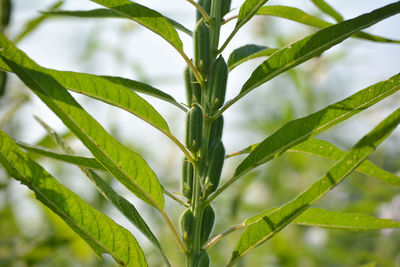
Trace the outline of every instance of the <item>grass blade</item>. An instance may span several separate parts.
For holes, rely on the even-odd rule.
[[[146,260],[140,247],[136,240],[130,232],[116,223],[108,217],[95,209],[81,199],[71,191],[64,187],[38,164],[30,159],[26,154],[21,151],[11,138],[7,136],[4,132],[0,131],[0,163],[10,175],[31,189],[35,193],[36,198],[58,215],[62,219],[81,237],[85,240],[100,257],[104,253],[110,254],[115,259],[118,264],[128,266],[147,266]]]
[[[260,57],[269,56],[271,55],[279,49],[270,48],[265,46],[250,44],[238,48],[233,51],[230,55],[227,62],[230,71],[239,65],[249,60]]]
[[[378,230],[388,228],[400,228],[400,222],[394,220],[377,218],[366,214],[358,213],[345,213],[341,212],[329,211],[319,208],[309,208],[293,221],[294,224],[309,226],[314,226],[332,229],[336,229],[356,231],[367,231]]]
[[[128,17],[122,14],[116,12],[110,9],[100,8],[101,9],[88,10],[84,10],[80,11],[80,10],[75,11],[59,10],[44,12],[43,13],[47,15],[58,16],[78,17],[81,18],[128,18]],[[175,29],[179,30],[189,35],[190,36],[192,36],[192,31],[191,31],[184,26],[178,22],[174,20],[167,17],[165,17],[169,22],[171,25],[175,27]]]
[[[294,220],[314,203],[337,185],[349,175],[363,161],[368,157],[383,140],[387,138],[400,122],[400,108],[395,111],[365,136],[347,153],[345,157],[333,166],[326,175],[317,181],[302,193],[295,198],[251,225],[243,232],[237,245],[233,252],[231,260],[228,266],[232,265],[249,252],[269,239]]]
[[[92,153],[96,158],[110,173],[130,190],[140,198],[160,211],[164,210],[164,200],[161,187],[155,174],[146,163],[143,158],[131,150],[121,144],[105,131],[103,127],[86,112],[57,80],[45,73],[34,70],[38,68],[36,64],[27,57],[22,59],[25,64],[25,67],[19,65],[14,61],[12,56],[15,52],[16,48],[7,40],[5,36],[0,34],[0,42],[2,49],[0,52],[3,60],[13,71],[64,123],[82,142]]]
[[[330,23],[318,18],[311,15],[299,9],[294,7],[284,6],[266,6],[259,9],[257,13],[259,15],[266,15],[278,17],[283,18],[301,23],[307,25],[322,29],[334,25],[333,23]],[[386,38],[370,34],[363,32],[359,32],[352,35],[355,37],[368,40],[377,42],[392,43],[400,43],[400,41]]]

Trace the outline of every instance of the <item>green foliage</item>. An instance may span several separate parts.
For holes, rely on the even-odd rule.
[[[373,196],[367,204],[357,206],[355,200],[351,210],[341,212],[312,207],[317,200],[321,199],[354,171],[373,177],[392,186],[400,187],[400,177],[365,159],[392,133],[400,121],[400,109],[396,110],[362,138],[347,153],[327,141],[311,138],[321,133],[391,96],[400,89],[400,74],[370,86],[308,115],[295,119],[293,104],[274,111],[282,117],[275,121],[273,116],[266,116],[276,130],[261,142],[227,155],[222,137],[224,126],[224,112],[251,91],[288,71],[299,91],[303,90],[295,67],[321,54],[350,37],[384,43],[399,43],[399,41],[360,31],[400,12],[400,1],[348,20],[323,0],[311,0],[319,10],[336,20],[337,24],[330,23],[294,7],[265,5],[268,1],[245,0],[232,18],[223,18],[231,9],[231,0],[188,0],[197,10],[192,14],[196,25],[192,31],[180,23],[150,8],[128,0],[91,0],[104,7],[85,11],[58,10],[64,1],[57,2],[39,16],[28,22],[13,42],[4,34],[11,12],[11,2],[3,0],[1,4],[0,61],[0,97],[5,91],[8,73],[13,73],[63,122],[70,132],[65,137],[76,136],[93,156],[77,156],[64,138],[48,125],[37,119],[49,135],[34,145],[16,141],[0,130],[0,163],[10,176],[28,187],[42,203],[58,216],[101,257],[105,253],[110,254],[120,266],[138,266],[157,265],[148,251],[144,253],[135,238],[130,232],[90,205],[60,183],[34,160],[44,157],[76,165],[95,187],[103,202],[111,204],[150,241],[166,266],[176,266],[166,249],[174,241],[185,258],[187,267],[207,267],[226,260],[212,250],[215,244],[237,230],[244,229],[240,236],[232,237],[231,243],[236,245],[227,266],[231,266],[257,247],[276,236],[267,248],[283,259],[281,264],[296,262],[296,248],[302,254],[306,249],[297,244],[301,238],[293,234],[288,242],[284,234],[275,236],[290,224],[340,230],[368,231],[400,227],[399,221],[374,217],[367,206],[376,208],[383,196],[367,181],[356,189],[366,191]],[[48,19],[56,16],[105,19],[112,18],[136,22],[166,40],[184,60],[186,67],[183,74],[186,93],[186,104],[181,104],[171,95],[146,83],[121,77],[53,70],[41,66],[14,45]],[[69,90],[125,110],[157,129],[171,140],[183,154],[181,178],[178,170],[172,183],[160,180],[143,157],[111,135],[75,99]],[[222,53],[239,30],[256,15],[275,16],[318,28],[316,32],[287,46],[281,39],[275,49],[265,45],[245,44],[233,50],[226,62]],[[335,161],[333,167],[301,193],[286,190],[285,183],[297,188],[304,181],[293,181],[293,170],[308,176],[314,173],[301,170],[305,154]],[[185,113],[185,141],[181,143],[161,114],[137,93],[145,94],[173,105]],[[161,217],[174,239],[152,231],[141,211],[111,186],[110,180],[115,178],[157,215],[151,218],[156,224]],[[268,57],[253,72],[233,99],[225,102],[229,72],[242,63],[261,57]],[[234,224],[241,205],[250,205],[243,200],[248,196],[258,198],[256,187],[268,181],[268,195],[278,196],[274,201],[260,200],[249,208],[250,212],[241,223],[221,232],[221,227]],[[222,179],[222,171],[226,158],[248,153],[228,180]],[[167,212],[176,215],[183,210],[165,204],[164,194],[185,209],[179,220],[180,234]],[[214,201],[242,176],[240,183],[231,196],[232,203]],[[177,29],[192,37],[193,56],[187,56]],[[224,42],[220,45],[220,29],[233,18],[237,23]],[[267,169],[255,168],[274,159],[280,167]],[[356,264],[368,264],[375,267],[375,259],[365,258]],[[171,193],[169,188],[180,181],[180,193]],[[255,107],[262,111],[266,101]],[[325,263],[336,256],[326,255]],[[316,168],[325,168],[325,164],[314,164]],[[246,120],[251,121],[251,114],[245,113]],[[333,202],[333,207],[340,207],[340,203]],[[289,253],[293,243],[298,246]],[[170,250],[176,255],[176,248],[172,246]],[[287,203],[279,206],[272,202]],[[158,153],[165,155],[160,147]],[[261,181],[253,180],[259,175]]]

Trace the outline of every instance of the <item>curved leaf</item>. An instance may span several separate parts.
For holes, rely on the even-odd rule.
[[[237,22],[235,28],[235,29],[239,29],[240,28],[246,23],[256,14],[257,10],[265,4],[268,0],[246,0],[241,6],[239,12]]]
[[[124,15],[116,12],[110,9],[101,8],[99,9],[89,10],[77,11],[57,10],[45,12],[42,12],[47,15],[62,16],[78,17],[85,18],[126,18],[128,17]],[[192,32],[184,26],[178,22],[174,20],[167,17],[165,17],[169,22],[169,23],[177,29],[189,35],[190,36],[192,36]]]
[[[128,0],[90,0],[92,1],[106,7],[111,9],[117,13],[129,18],[135,21],[140,24],[159,35],[172,45],[176,49],[181,52],[183,51],[183,45],[180,39],[178,34],[174,28],[166,18],[158,12],[156,11]]]
[[[7,52],[7,57],[21,66],[26,67],[38,72],[49,75],[64,87],[70,90],[99,100],[112,105],[122,108],[150,124],[161,131],[168,136],[172,136],[171,135],[168,125],[162,116],[146,101],[131,90],[136,90],[150,94],[157,95],[164,98],[169,98],[164,94],[160,95],[158,90],[146,84],[117,77],[105,76],[98,76],[90,74],[65,71],[58,71],[44,68],[36,64],[29,64],[33,61],[23,52],[17,48],[3,35],[0,38],[0,46],[10,48]],[[0,68],[8,71],[12,71],[4,61],[0,61]],[[133,88],[130,90],[126,87]],[[171,103],[174,101],[170,99]]]
[[[364,160],[368,157],[383,140],[387,138],[400,122],[400,107],[390,115],[364,137],[347,153],[345,157],[333,166],[326,175],[317,181],[302,193],[295,198],[251,225],[243,232],[237,245],[234,250],[231,261],[227,266],[231,266],[246,254],[269,239],[294,220],[314,203],[337,185],[343,180]]]
[[[311,0],[318,8],[326,14],[330,16],[336,20],[337,22],[341,22],[345,20],[344,19],[342,15],[340,14],[331,6],[325,1],[323,0]]]
[[[315,56],[319,55],[333,46],[345,40],[355,33],[376,23],[386,18],[394,15],[400,12],[400,1],[368,13],[321,30],[316,33],[309,36],[286,47],[279,50],[257,67],[250,77],[243,86],[238,97],[240,98],[255,88],[270,80],[281,73],[286,71],[302,63]]]
[[[270,48],[265,46],[250,44],[238,48],[233,51],[230,55],[227,62],[230,71],[231,70],[233,69],[237,66],[249,60],[260,57],[269,56],[271,55],[279,49]]]
[[[259,9],[257,13],[259,15],[266,15],[279,17],[287,19],[301,23],[307,25],[319,28],[325,28],[334,25],[333,23],[330,23],[316,17],[312,16],[305,12],[297,8],[286,6],[280,6],[266,6]],[[363,32],[359,32],[352,35],[355,37],[368,40],[377,42],[394,43],[400,43],[400,41],[386,38],[370,34]]]
[[[92,169],[96,169],[105,171],[106,170],[95,158],[91,158],[73,155],[69,154],[61,153],[57,151],[54,151],[44,147],[27,144],[19,141],[15,141],[20,147],[30,152],[36,153],[45,156],[65,162]]]
[[[146,260],[140,247],[136,240],[130,232],[105,215],[95,209],[81,199],[71,191],[64,187],[38,164],[30,159],[26,154],[22,152],[14,142],[4,132],[0,131],[0,163],[10,175],[31,189],[35,193],[36,198],[58,215],[62,219],[81,237],[85,240],[100,257],[104,253],[110,254],[115,259],[118,264],[126,266],[147,266]]]
[[[346,152],[335,146],[327,141],[311,138],[304,142],[297,145],[287,150],[287,152],[302,153],[310,155],[337,161],[345,156]],[[366,160],[355,170],[359,172],[377,179],[381,181],[389,184],[395,186],[400,186],[400,177],[397,176],[385,170],[380,168],[373,163]],[[237,155],[241,154],[250,153],[260,144],[255,144],[231,155]]]
[[[5,36],[0,34],[0,42],[2,49],[0,52],[3,60],[13,71],[64,123],[82,142],[91,152],[96,158],[110,173],[136,195],[143,200],[156,208],[160,211],[164,209],[164,200],[161,187],[155,174],[140,156],[120,143],[106,132],[103,127],[84,110],[60,83],[48,74],[38,71],[38,66],[26,56],[21,59],[24,63],[24,67],[13,61],[16,48],[7,40]]]
[[[383,219],[374,217],[366,214],[358,213],[345,213],[341,212],[329,211],[319,208],[310,208],[306,210],[293,221],[293,223],[301,225],[312,226],[316,226],[325,228],[358,231],[367,231],[378,230],[388,228],[400,228],[400,222],[389,219]]]
[[[252,169],[266,162],[279,155],[288,149],[329,128],[354,115],[378,102],[388,96],[394,93],[400,89],[400,73],[389,79],[366,88],[341,101],[333,104],[319,111],[302,118],[291,121],[286,124],[259,144],[242,163],[237,168],[234,175],[235,179]]]

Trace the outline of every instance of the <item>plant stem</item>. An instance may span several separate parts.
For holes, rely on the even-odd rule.
[[[200,12],[207,23],[210,23],[211,20],[208,14],[207,13],[199,4],[192,0],[186,0],[190,3]]]
[[[245,227],[245,225],[244,224],[240,224],[232,227],[225,231],[220,234],[219,234],[210,240],[203,249],[206,250],[210,248],[210,247],[214,245],[220,240],[224,237],[235,231],[236,231]]]
[[[179,235],[176,230],[173,224],[164,210],[159,210],[161,214],[171,231],[179,247],[183,254],[186,254],[187,252],[187,251],[184,245],[181,240]]]
[[[162,187],[163,193],[166,195],[170,198],[182,205],[186,207],[189,207],[189,204],[186,202],[178,198],[172,193],[168,191],[165,187]]]

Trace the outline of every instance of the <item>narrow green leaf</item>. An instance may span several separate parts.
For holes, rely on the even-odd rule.
[[[160,244],[144,220],[140,215],[136,209],[131,203],[114,191],[112,187],[105,182],[96,172],[87,168],[80,164],[80,169],[89,179],[96,187],[101,194],[108,200],[134,225],[158,248],[168,266],[170,266],[169,262]],[[45,129],[48,134],[57,145],[61,147],[64,152],[73,155],[75,154],[71,147],[65,142],[64,138],[60,135],[52,128],[46,123],[38,117],[35,116],[35,118],[41,126]]]
[[[5,36],[0,34],[0,41],[1,47],[0,54],[3,60],[12,70],[64,123],[83,143],[92,153],[101,164],[117,179],[136,195],[143,200],[161,211],[164,209],[164,200],[161,187],[155,174],[140,156],[120,143],[106,132],[103,127],[86,112],[75,100],[60,83],[48,74],[38,71],[38,66],[26,56],[21,59],[24,63],[24,67],[13,61],[16,48],[7,40]]]
[[[311,0],[318,8],[326,14],[330,16],[336,20],[337,22],[341,22],[345,20],[344,19],[342,15],[338,13],[335,9],[323,0]]]
[[[333,46],[343,41],[359,31],[372,25],[386,18],[394,15],[400,12],[400,1],[368,13],[321,30],[305,38],[277,51],[265,61],[259,65],[242,87],[240,94],[237,98],[240,98],[255,88],[270,80],[279,74],[288,70],[302,63],[315,56],[319,55]]]
[[[93,169],[95,169],[105,171],[104,167],[94,158],[91,158],[73,155],[58,152],[44,147],[33,145],[27,144],[23,142],[17,141],[15,141],[18,145],[19,146],[27,151],[35,153],[52,158],[58,160],[69,163],[88,168]]]
[[[333,166],[326,175],[317,181],[302,193],[292,200],[285,204],[275,211],[262,218],[258,222],[254,223],[245,229],[241,236],[239,241],[233,252],[231,261],[227,266],[231,266],[246,254],[269,239],[294,220],[314,203],[337,185],[343,180],[364,160],[368,157],[383,140],[387,138],[400,122],[400,107],[390,115],[364,137],[347,153],[345,157]]]
[[[292,222],[299,225],[316,226],[325,228],[358,231],[367,231],[378,230],[388,228],[400,228],[400,222],[394,220],[377,218],[366,214],[358,213],[345,213],[341,212],[329,211],[319,208],[310,208],[306,210]]]
[[[44,68],[35,63],[22,51],[16,48],[4,35],[0,37],[0,46],[8,49],[6,53],[8,58],[21,66],[50,76],[63,86],[72,91],[86,95],[112,105],[122,108],[158,129],[169,137],[172,136],[169,129],[168,125],[164,119],[149,103],[131,90],[136,90],[150,94],[157,95],[164,98],[168,98],[166,94],[160,95],[160,91],[146,84],[117,77],[103,76],[98,76],[84,73],[80,73],[65,71],[58,71]],[[3,60],[0,63],[0,68],[8,71],[12,71]]]
[[[83,18],[128,18],[128,17],[122,14],[116,12],[110,9],[101,8],[99,9],[79,11],[53,10],[55,11],[42,12],[47,15],[60,16],[78,17]],[[165,17],[169,22],[169,23],[177,29],[189,35],[190,36],[192,36],[192,32],[184,26],[178,22],[174,20],[167,17]]]
[[[259,15],[266,15],[284,18],[304,24],[322,29],[331,26],[335,24],[330,23],[316,17],[312,16],[305,12],[297,8],[286,6],[266,6],[259,9],[257,13]],[[400,43],[400,41],[386,38],[370,34],[363,32],[359,32],[352,35],[355,37],[368,40],[377,42],[392,43]]]
[[[311,138],[304,142],[297,145],[287,150],[287,152],[302,153],[310,155],[337,161],[345,156],[346,152],[335,146],[327,141]],[[400,177],[380,168],[373,163],[366,160],[355,170],[359,172],[377,179],[381,181],[389,184],[395,186],[400,186]],[[255,144],[248,147],[241,151],[234,154],[235,155],[249,153],[253,151],[259,144]]]
[[[263,6],[268,0],[246,0],[241,6],[239,12],[237,22],[235,27],[236,31],[240,28],[246,23],[256,14],[257,10]]]
[[[270,160],[284,152],[288,149],[333,126],[354,115],[396,92],[400,89],[400,74],[397,74],[388,80],[375,84],[362,90],[343,100],[333,104],[319,111],[302,118],[291,121],[286,124],[259,144],[241,164],[237,168],[234,175],[235,179],[252,169]]]
[[[182,52],[183,50],[183,45],[180,39],[178,34],[174,28],[168,20],[162,15],[156,11],[128,0],[90,0],[92,1],[106,7],[111,9],[116,12],[135,21],[140,24],[159,35],[172,45],[177,51]]]
[[[250,44],[238,48],[233,51],[230,55],[227,62],[230,71],[231,70],[233,69],[237,66],[249,60],[260,57],[269,56],[271,55],[279,49],[270,48],[265,46]]]
[[[104,253],[110,254],[115,259],[118,264],[126,266],[147,266],[146,260],[140,247],[133,235],[124,228],[117,224],[110,218],[95,209],[81,199],[75,194],[63,186],[37,163],[33,161],[24,153],[17,146],[4,132],[0,131],[0,163],[10,175],[31,189],[35,194],[37,199],[47,206],[69,225],[75,232],[85,240],[100,257]]]
[[[48,17],[46,14],[42,14],[30,20],[24,25],[23,30],[19,33],[17,35],[14,39],[14,43],[18,43],[19,42],[24,38],[31,33],[41,25]],[[63,3],[63,0],[55,3],[49,8],[50,11],[58,8],[61,7],[64,2]]]

